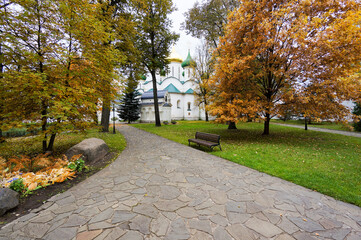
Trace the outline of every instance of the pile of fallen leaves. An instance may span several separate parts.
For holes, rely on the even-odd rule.
[[[77,155],[73,156],[69,161],[66,156],[59,158],[52,157],[47,154],[41,154],[33,158],[29,157],[30,156],[13,157],[7,160],[0,157],[0,167],[1,177],[0,181],[1,187],[9,187],[12,182],[18,179],[22,179],[24,185],[26,189],[30,191],[56,183],[65,181],[67,179],[71,179],[75,176],[76,172],[68,167],[70,163],[73,163],[78,160],[82,155]]]

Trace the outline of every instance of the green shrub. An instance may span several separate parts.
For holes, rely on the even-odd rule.
[[[81,158],[80,158],[74,162],[72,162],[68,164],[68,168],[69,168],[74,171],[81,172],[82,172],[85,167],[85,163],[83,159]]]
[[[16,178],[18,179],[13,179],[13,180],[10,185],[9,188],[17,192],[22,195],[24,193],[26,189],[22,178]]]
[[[164,126],[165,125],[168,125],[170,123],[167,121],[163,121]]]
[[[174,120],[171,121],[172,124],[176,124],[177,122]]]

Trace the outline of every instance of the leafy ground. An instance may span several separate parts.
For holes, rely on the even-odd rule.
[[[0,227],[5,224],[27,213],[32,209],[39,207],[45,200],[58,193],[63,192],[102,169],[112,162],[126,146],[126,142],[124,138],[121,134],[101,133],[96,129],[92,129],[85,132],[73,133],[67,133],[58,135],[55,143],[54,154],[56,156],[60,156],[65,153],[66,150],[85,139],[93,137],[102,139],[106,142],[110,149],[111,153],[103,159],[89,165],[87,170],[77,174],[76,178],[72,180],[68,180],[64,182],[55,184],[35,191],[32,195],[30,195],[25,198],[20,199],[20,205],[11,211],[0,217]],[[42,152],[41,142],[39,137],[21,137],[19,138],[15,138],[7,139],[5,143],[0,143],[0,156],[6,159],[12,156],[28,155],[32,156]]]
[[[153,124],[134,124],[133,126],[183,144],[188,145],[188,139],[194,137],[196,131],[212,133],[221,135],[222,152],[217,149],[212,152],[205,148],[201,148],[212,154],[277,177],[284,179],[344,201],[361,206],[361,183],[360,179],[361,167],[361,138],[352,137],[293,128],[276,125],[271,125],[270,136],[262,136],[263,124],[259,123],[241,123],[237,125],[238,130],[227,130],[227,125],[207,123],[202,121],[182,121],[174,125],[165,125],[156,128]]]
[[[323,121],[325,122],[311,122],[311,124],[308,124],[308,127],[313,127],[330,129],[335,130],[348,131],[352,131],[352,124],[345,125],[341,123],[332,122],[328,121]],[[271,122],[285,124],[300,125],[304,126],[304,120],[289,120],[285,121],[277,119],[272,119]]]

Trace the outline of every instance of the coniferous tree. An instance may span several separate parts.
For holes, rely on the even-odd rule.
[[[121,100],[119,105],[119,109],[117,110],[119,118],[126,120],[127,120],[129,124],[131,121],[135,121],[139,119],[140,117],[140,105],[139,98],[140,94],[136,88],[136,84],[135,86],[130,83],[128,83],[128,88],[126,92],[124,94]]]
[[[357,104],[357,102],[354,108],[353,113],[354,114],[360,116],[361,116],[361,104]],[[354,122],[354,127],[355,131],[357,131],[361,132],[361,120],[357,120],[359,121]]]

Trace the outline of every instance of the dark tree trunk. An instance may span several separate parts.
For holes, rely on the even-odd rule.
[[[46,152],[53,152],[53,148],[55,140],[56,134],[57,133],[53,133],[50,138],[49,144],[48,144]]]
[[[305,116],[305,130],[308,130],[307,119]]]
[[[208,111],[205,111],[205,114],[206,122],[210,121],[209,120]]]
[[[43,109],[41,113],[42,115],[42,131],[44,134],[44,136],[42,144],[43,152],[46,152],[47,150],[47,134],[45,133],[47,129],[47,107],[45,102],[43,100],[42,106],[43,104]]]
[[[237,129],[235,122],[231,121],[230,120],[228,127],[229,130],[233,129]]]
[[[155,117],[155,126],[160,127],[161,125],[159,111],[159,106],[158,102],[157,89],[156,76],[155,71],[153,71],[151,72],[152,78],[153,88],[153,92],[154,98],[153,96],[154,101]]]
[[[102,112],[101,120],[102,132],[109,132],[109,127],[110,111],[111,111],[110,106],[110,100],[108,99],[103,99],[103,103]]]
[[[266,113],[266,119],[264,123],[264,130],[263,135],[269,135],[269,131],[270,119],[270,114],[268,113]]]
[[[206,110],[207,104],[207,100],[204,95],[204,102],[205,114],[206,122],[210,121],[209,120],[208,111]]]

